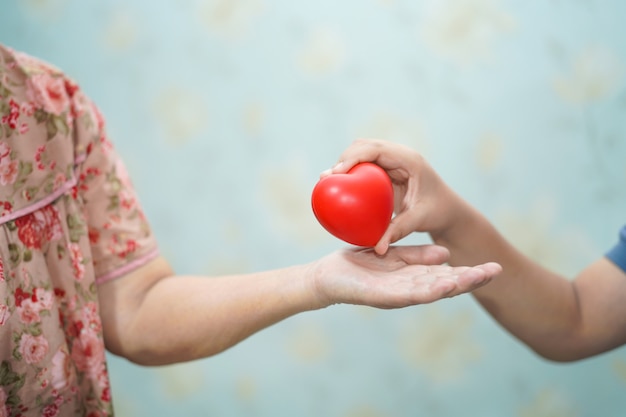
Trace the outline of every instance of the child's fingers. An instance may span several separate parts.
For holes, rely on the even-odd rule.
[[[363,162],[368,162],[377,163],[385,149],[381,144],[380,141],[374,140],[358,139],[353,142],[340,156],[337,163],[330,170],[331,173],[345,173],[350,170],[353,166]]]
[[[391,244],[393,244],[412,233],[415,229],[410,225],[410,217],[406,211],[395,216],[391,221],[389,226],[375,247],[375,251],[379,254],[385,254]]]

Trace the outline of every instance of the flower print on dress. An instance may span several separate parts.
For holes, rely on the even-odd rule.
[[[85,102],[87,101],[85,97],[77,84],[72,80],[66,77],[64,81],[65,85],[65,89],[70,99],[70,115],[72,120],[75,120],[81,117],[85,112],[87,110]]]
[[[56,402],[51,403],[45,406],[42,412],[42,417],[57,417],[59,414],[59,408]]]
[[[17,122],[20,115],[20,106],[14,99],[10,99],[8,105],[8,109],[5,109],[3,113],[6,113],[0,119],[0,123],[8,125],[9,129],[15,130],[17,127]]]
[[[21,123],[19,118],[23,115],[30,118],[34,112],[32,103],[20,103],[14,98],[10,98],[8,102],[0,100],[0,126],[5,128],[0,131],[1,133],[4,129],[5,136],[9,136],[16,132],[20,135],[26,134],[29,130],[29,125],[22,119]],[[10,96],[10,90],[0,83],[0,99],[3,97]]]
[[[78,281],[82,279],[85,273],[85,260],[83,256],[81,248],[78,244],[74,243],[68,243],[68,249],[70,256],[71,261],[74,274],[74,278]]]
[[[73,339],[71,350],[71,357],[78,371],[85,373],[93,381],[100,381],[103,376],[106,376],[105,355],[104,345],[97,332],[87,327],[83,327],[80,332],[77,338]]]
[[[21,217],[15,220],[15,224],[18,229],[18,236],[21,242],[29,249],[42,249],[43,244],[59,239],[62,235],[62,230],[58,211],[55,206],[50,205],[27,215]]]
[[[18,306],[16,301],[17,309],[21,322],[26,325],[30,325],[38,323],[42,320],[40,314],[43,310],[47,312],[51,310],[53,303],[52,292],[46,290],[42,288],[36,288],[30,293],[25,293],[20,289],[22,292],[22,297],[29,295],[28,299],[23,297]]]
[[[54,297],[53,292],[41,287],[33,289],[33,295],[38,305],[41,310],[49,310],[53,307]]]
[[[49,167],[52,171],[56,165],[56,161],[52,160],[53,161],[48,162],[44,153],[46,149],[46,145],[44,144],[38,147],[36,151],[35,156],[36,168],[41,171]]]
[[[0,142],[0,185],[11,185],[16,181],[18,173],[18,161],[11,158],[11,149],[9,145],[4,142]]]
[[[62,391],[66,388],[75,383],[75,374],[71,365],[70,355],[63,349],[59,349],[54,355],[52,359],[52,366],[50,370],[50,383],[53,388],[58,391]]]
[[[9,158],[11,151],[11,149],[9,145],[5,142],[0,142],[0,164],[5,162],[6,159],[11,159]]]
[[[35,336],[28,333],[23,333],[19,341],[18,347],[20,358],[29,364],[36,364],[42,361],[48,352],[49,345],[47,339],[42,335]]]
[[[9,306],[4,304],[0,304],[0,327],[4,325],[8,320],[10,316]]]
[[[30,76],[42,73],[61,74],[60,69],[49,63],[36,58],[30,55],[20,51],[10,50],[12,56],[15,61],[12,67],[18,67],[25,73]]]
[[[9,201],[0,201],[0,216],[4,216],[10,214],[12,211],[13,206],[12,205]]]
[[[31,294],[28,292],[24,291],[21,287],[17,287],[15,291],[14,292],[14,302],[15,306],[19,308],[25,300],[27,300],[31,298]]]
[[[7,404],[8,396],[6,392],[3,388],[4,387],[0,386],[0,417],[9,417],[10,415],[10,411]]]
[[[33,302],[31,298],[26,298],[28,299],[23,300],[17,308],[17,312],[19,316],[21,322],[25,325],[30,325],[39,323],[41,320],[40,314],[39,314],[41,310],[36,302]]]
[[[0,331],[11,346],[0,359],[0,416],[58,416],[109,417],[113,415],[102,327],[98,305],[98,277],[104,277],[101,282],[119,277],[131,263],[136,265],[157,255],[156,243],[122,164],[106,134],[104,119],[96,106],[75,83],[58,70],[28,55],[16,53],[0,45],[0,217],[0,239],[7,249],[6,256],[0,257],[0,291],[8,295],[0,299]]]
[[[65,88],[64,78],[48,73],[41,73],[33,75],[27,79],[26,83],[27,91],[27,98],[43,110],[51,114],[59,116],[69,107],[70,99]]]
[[[102,329],[102,326],[97,304],[94,302],[88,302],[82,309],[82,319],[86,326],[95,331],[99,333]]]
[[[19,168],[18,161],[5,159],[0,165],[0,185],[9,185],[15,183],[19,173],[18,166]]]
[[[70,127],[73,122],[73,116],[82,112],[79,108],[73,109],[71,97],[75,92],[74,84],[70,82],[59,73],[40,71],[29,76],[25,81],[26,97],[27,101],[20,106],[28,114],[32,114],[37,124],[45,126],[48,141],[59,134],[64,135],[70,134]],[[15,110],[9,109],[7,113],[6,104],[0,108],[0,112],[10,117],[11,112],[19,111],[20,107]],[[28,126],[20,126],[19,132],[28,132]],[[10,119],[17,124],[16,116],[11,116],[16,120]]]

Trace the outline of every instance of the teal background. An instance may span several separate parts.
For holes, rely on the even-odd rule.
[[[543,264],[571,276],[614,244],[626,213],[626,2],[595,0],[525,2],[509,0],[315,0],[154,0],[150,1],[4,0],[0,12],[0,42],[50,61],[76,79],[104,111],[112,139],[124,157],[164,253],[180,273],[217,274],[260,270],[307,262],[343,246],[318,226],[309,207],[310,193],[320,173],[357,137],[376,137],[407,144],[423,153],[454,188],[485,213],[519,248]],[[110,356],[114,404],[120,417],[169,416],[427,417],[461,416],[500,417],[623,416],[626,412],[626,350],[622,349],[574,364],[556,364],[540,359],[494,323],[468,295],[429,305],[388,312],[344,305],[300,315],[265,330],[221,355],[189,364],[147,369]],[[428,242],[426,236],[407,237],[406,243]]]

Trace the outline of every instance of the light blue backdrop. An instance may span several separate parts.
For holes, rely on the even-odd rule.
[[[570,275],[613,245],[626,214],[626,1],[404,0],[133,0],[129,1],[5,0],[0,10],[0,42],[49,60],[75,78],[103,109],[112,138],[126,160],[163,251],[179,272],[214,274],[260,270],[309,261],[342,246],[315,222],[308,201],[319,172],[333,164],[341,151],[356,137],[377,137],[404,143],[423,152],[448,182],[486,214],[526,253],[548,266]],[[391,312],[342,305],[298,316],[256,335],[217,357],[184,365],[145,369],[111,356],[114,403],[120,417],[170,416],[374,417],[459,416],[502,417],[623,416],[626,411],[626,349],[574,364],[553,364],[540,359],[497,326],[468,295],[426,306]],[[427,242],[425,236],[413,236],[406,243]]]

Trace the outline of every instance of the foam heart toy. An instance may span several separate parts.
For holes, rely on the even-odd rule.
[[[386,172],[377,165],[370,163],[361,163],[354,166],[346,174],[334,174],[321,178],[313,189],[311,201],[314,214],[318,221],[329,233],[346,242],[354,245],[368,247],[374,246],[380,239],[389,225],[393,212],[394,201],[392,183]]]

